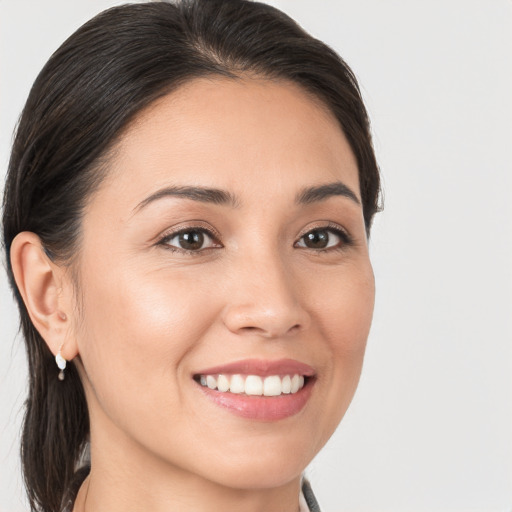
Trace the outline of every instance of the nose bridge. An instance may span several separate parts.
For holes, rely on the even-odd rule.
[[[253,251],[248,255],[241,257],[233,271],[228,301],[224,317],[225,324],[232,332],[258,334],[265,337],[273,337],[284,336],[292,330],[303,329],[308,323],[308,316],[298,295],[297,284],[293,279],[292,270],[279,252],[278,248],[261,247],[257,250]]]

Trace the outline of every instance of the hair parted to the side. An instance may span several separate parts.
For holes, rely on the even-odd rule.
[[[181,2],[154,2],[119,6],[103,12],[77,30],[52,56],[35,81],[20,119],[11,153],[3,202],[3,233],[9,279],[18,303],[29,364],[29,389],[22,438],[22,462],[30,506],[34,512],[56,512],[61,509],[87,442],[89,422],[84,392],[76,368],[69,363],[64,382],[59,381],[53,356],[31,322],[15,283],[9,258],[11,243],[18,232],[29,231],[38,234],[49,257],[63,265],[73,265],[73,256],[79,252],[81,215],[86,201],[108,171],[105,158],[123,130],[136,115],[156,99],[197,77],[220,76],[234,79],[250,75],[293,81],[321,100],[337,118],[357,159],[364,217],[368,233],[378,205],[380,186],[378,169],[372,145],[368,118],[355,77],[344,61],[327,46],[306,33],[290,18],[270,5],[244,0],[185,0]]]

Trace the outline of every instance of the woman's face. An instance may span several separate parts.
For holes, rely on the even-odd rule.
[[[175,475],[199,477],[234,488],[262,488],[283,484],[296,478],[333,433],[352,399],[360,374],[374,303],[374,284],[363,220],[356,161],[336,120],[321,104],[290,83],[261,80],[199,79],[158,101],[137,118],[121,139],[110,162],[108,176],[89,201],[84,215],[82,247],[78,263],[81,310],[75,331],[90,412],[93,457],[137,458],[138,468],[160,466]]]

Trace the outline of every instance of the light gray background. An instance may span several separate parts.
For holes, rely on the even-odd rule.
[[[307,471],[325,511],[376,512],[508,512],[512,511],[512,186],[512,2],[508,0],[276,0],[271,2],[296,18],[308,30],[333,46],[351,65],[359,78],[373,123],[377,153],[384,176],[387,209],[376,220],[371,245],[378,290],[374,324],[358,393],[338,432]],[[54,49],[81,24],[102,9],[120,2],[104,0],[0,0],[0,175],[5,173],[12,130],[35,76]],[[17,315],[3,274],[0,278],[0,512],[26,511],[17,456],[26,375],[23,349],[16,335]]]

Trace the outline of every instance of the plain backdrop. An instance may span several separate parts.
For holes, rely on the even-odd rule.
[[[336,434],[307,471],[325,512],[512,512],[512,261],[512,2],[508,0],[278,0],[271,2],[297,19],[306,29],[335,48],[352,67],[358,77],[372,120],[377,154],[383,174],[386,210],[377,217],[371,239],[371,250],[377,281],[376,310],[360,386],[352,405]],[[92,15],[119,2],[106,0],[0,0],[0,175],[5,173],[13,128],[36,74],[61,42]],[[17,334],[17,314],[3,273],[0,282],[0,512],[26,511],[18,461],[19,434],[27,379],[23,347]]]

